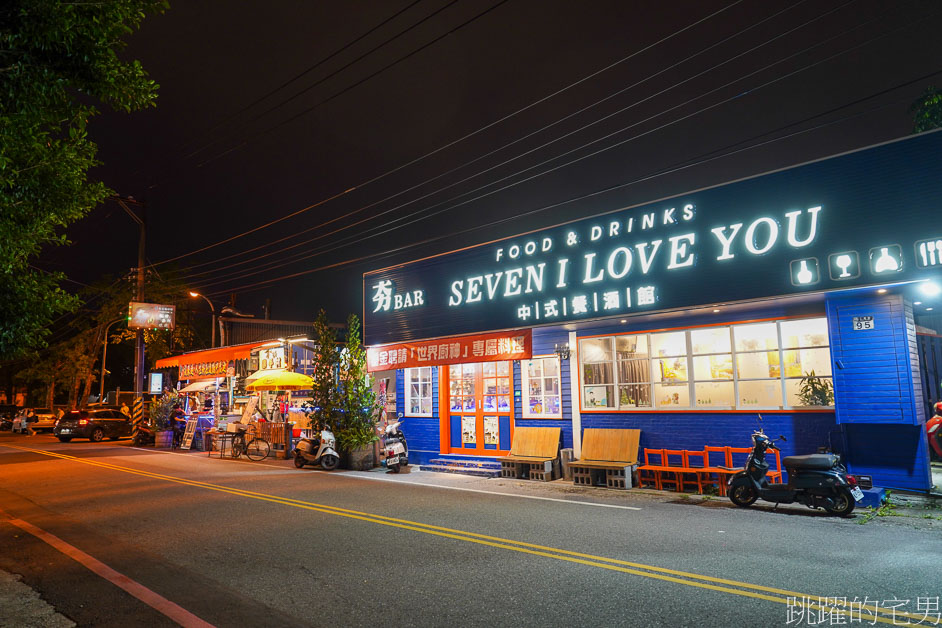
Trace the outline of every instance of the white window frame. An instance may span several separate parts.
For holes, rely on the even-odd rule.
[[[776,328],[780,370],[778,378],[739,378],[737,355],[763,352],[762,350],[737,352],[733,327],[750,324],[750,321],[732,322],[718,326],[727,330],[730,335],[730,352],[694,353],[690,332],[712,326],[693,327],[680,330],[663,330],[579,338],[579,379],[578,384],[580,410],[587,412],[677,412],[700,411],[754,411],[816,409],[825,411],[834,409],[834,404],[826,406],[812,406],[788,405],[787,381],[801,378],[785,376],[785,352],[804,349],[830,349],[830,344],[823,346],[804,346],[783,348],[782,323],[800,320],[827,319],[823,316],[813,316],[800,319],[779,319],[761,322],[773,323]],[[689,406],[658,406],[656,402],[654,373],[657,357],[652,355],[652,334],[679,331],[685,332],[687,352],[687,379]],[[649,394],[652,406],[648,407],[618,408],[620,380],[615,338],[621,335],[647,335],[648,358],[650,371]],[[611,405],[602,407],[586,406],[583,398],[586,386],[609,386],[609,384],[586,384],[584,380],[585,372],[581,343],[586,340],[594,340],[607,339],[611,342],[612,388]],[[777,379],[780,385],[782,406],[747,406],[740,403],[739,390],[741,381],[774,381]],[[694,358],[710,355],[731,355],[733,370],[733,380],[719,380],[697,379],[694,369]],[[734,405],[698,406],[696,402],[696,384],[714,381],[733,381]],[[833,384],[833,373],[820,376]]]
[[[421,367],[412,367],[404,369],[404,399],[405,403],[404,408],[406,416],[430,417],[434,415],[434,399],[432,366],[423,366]],[[429,398],[429,412],[411,412],[412,402],[414,398],[411,394],[412,373],[424,370],[428,370]],[[419,396],[419,402],[418,406],[421,410],[423,397]],[[420,387],[422,382],[421,373],[419,373],[420,376],[418,380]]]
[[[528,359],[520,361],[522,396],[522,413],[521,418],[534,419],[562,419],[563,415],[562,411],[563,401],[561,375],[561,362],[558,356],[554,355],[535,355]],[[529,410],[530,406],[529,367],[528,363],[537,360],[555,360],[557,367],[557,375],[555,376],[559,383],[558,389],[559,403],[559,413],[552,413],[532,414]],[[545,400],[545,381],[546,377],[543,373],[543,368],[541,364],[541,373],[542,385],[544,392],[542,396]]]

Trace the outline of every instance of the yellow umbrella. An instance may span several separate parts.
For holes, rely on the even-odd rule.
[[[268,374],[257,379],[246,386],[247,390],[260,391],[278,391],[301,390],[309,390],[313,388],[313,379],[306,375],[289,371],[283,371],[275,373]]]

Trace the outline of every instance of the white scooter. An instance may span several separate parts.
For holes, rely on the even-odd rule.
[[[398,473],[403,466],[408,466],[409,462],[408,457],[408,446],[405,437],[400,428],[403,418],[403,414],[399,413],[397,421],[386,426],[384,440],[384,446],[386,454],[385,465],[390,473]]]
[[[325,470],[330,471],[338,467],[340,459],[335,447],[336,443],[334,435],[329,429],[325,428],[320,431],[320,438],[301,438],[293,453],[295,465],[298,469],[303,468],[306,464],[319,465]]]

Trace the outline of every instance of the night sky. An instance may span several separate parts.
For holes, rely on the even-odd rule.
[[[157,108],[128,115],[105,112],[90,124],[104,166],[93,173],[120,194],[146,201],[149,222],[148,257],[158,272],[175,267],[220,307],[234,291],[239,309],[261,316],[261,302],[270,297],[274,319],[309,320],[324,306],[334,321],[362,309],[361,276],[365,271],[652,200],[904,136],[911,132],[909,106],[929,84],[942,85],[942,6],[937,2],[771,2],[586,2],[531,0],[381,2],[176,0],[166,14],[149,17],[130,39],[124,56],[138,59],[161,86]],[[67,271],[72,279],[88,283],[104,273],[121,274],[136,264],[137,227],[116,204],[106,203],[68,230],[74,246],[45,253],[39,265]],[[298,212],[295,216],[203,252],[160,264]]]

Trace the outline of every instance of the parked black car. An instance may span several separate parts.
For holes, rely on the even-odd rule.
[[[58,421],[53,432],[60,441],[67,442],[75,438],[87,438],[93,442],[99,442],[106,438],[114,440],[124,436],[130,436],[132,429],[131,419],[116,409],[86,409],[68,412]]]

